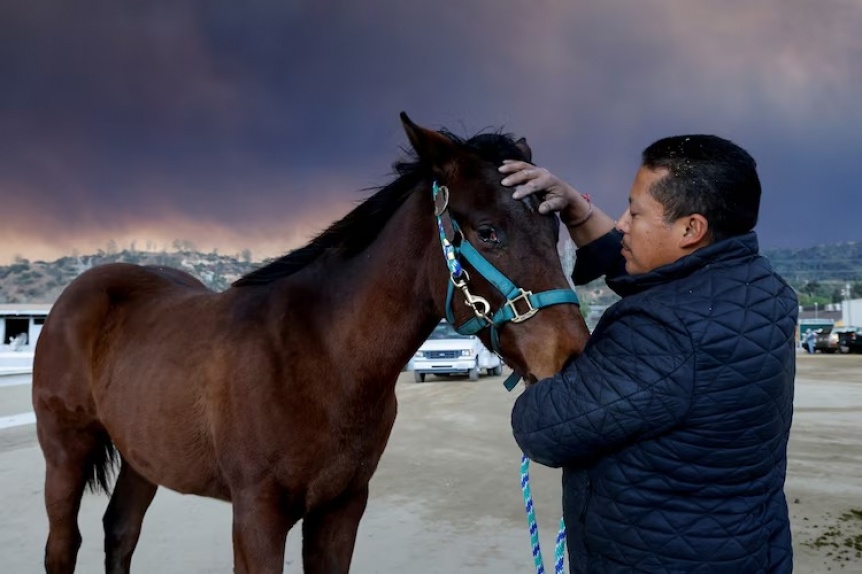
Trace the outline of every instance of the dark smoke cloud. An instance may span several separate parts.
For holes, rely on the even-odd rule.
[[[855,156],[862,145],[862,83],[860,79],[862,7],[852,2],[746,1],[548,2],[473,0],[436,6],[390,0],[365,1],[143,2],[8,0],[0,6],[0,261],[17,253],[32,257],[88,250],[109,240],[168,243],[178,237],[225,251],[251,247],[257,256],[272,255],[297,246],[349,209],[367,187],[387,183],[390,166],[406,143],[396,115],[403,109],[421,123],[469,135],[484,128],[503,128],[529,138],[537,160],[598,198],[612,212],[622,210],[641,148],[670,133],[714,132],[739,142],[758,158],[766,192],[759,229],[764,246],[798,246],[860,238],[855,187],[862,173]]]

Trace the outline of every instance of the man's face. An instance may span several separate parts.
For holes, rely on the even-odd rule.
[[[656,171],[641,167],[637,173],[630,192],[629,207],[616,224],[617,229],[624,234],[622,241],[623,246],[622,253],[626,261],[626,271],[632,275],[645,273],[664,265],[672,263],[687,253],[680,243],[686,233],[685,224],[686,218],[681,218],[675,222],[669,224],[664,221],[664,207],[654,199],[649,191],[652,184],[666,175],[667,171],[663,169]]]

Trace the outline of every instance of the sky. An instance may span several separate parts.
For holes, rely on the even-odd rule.
[[[418,124],[467,136],[491,129],[527,137],[537,162],[588,194],[612,216],[623,212],[642,149],[661,136],[710,132],[740,143],[756,158],[764,189],[758,233],[764,249],[862,240],[862,201],[857,197],[862,179],[862,2],[855,0],[591,0],[464,0],[444,2],[297,0],[117,1],[5,0],[0,4],[0,265],[19,257],[48,260],[74,253],[92,253],[113,241],[119,248],[170,249],[175,240],[228,255],[249,248],[257,261],[301,246],[392,177],[391,167],[408,144],[397,114],[405,110]]]

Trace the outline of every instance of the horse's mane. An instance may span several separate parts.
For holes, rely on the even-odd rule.
[[[243,276],[232,284],[237,287],[266,284],[291,275],[304,268],[326,252],[336,252],[345,257],[350,257],[362,251],[375,240],[379,232],[419,183],[432,177],[430,166],[420,161],[415,152],[407,151],[407,158],[396,162],[393,167],[397,177],[361,203],[344,217],[319,234],[309,243]],[[501,165],[504,159],[526,159],[511,135],[500,132],[480,133],[468,139],[463,139],[443,129],[442,134],[479,157],[496,165]]]

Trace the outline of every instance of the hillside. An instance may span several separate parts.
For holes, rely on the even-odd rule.
[[[218,291],[225,289],[236,279],[261,264],[251,262],[249,256],[242,259],[231,256],[191,251],[161,252],[147,252],[125,250],[113,253],[102,252],[92,255],[65,257],[52,262],[37,261],[33,262],[20,258],[10,266],[0,266],[0,303],[52,303],[72,280],[91,267],[114,262],[125,262],[146,265],[161,265],[185,270],[198,278],[211,288]]]
[[[768,250],[764,252],[778,272],[790,282],[794,284],[799,284],[809,281],[832,281],[857,282],[862,281],[862,242],[845,242],[840,244],[822,245],[800,249],[782,249]]]
[[[65,286],[81,273],[94,266],[117,261],[140,264],[161,265],[183,269],[193,274],[211,288],[218,291],[225,289],[237,278],[262,264],[252,261],[248,251],[234,256],[183,249],[172,252],[150,252],[126,250],[103,252],[91,255],[65,257],[52,262],[34,261],[18,258],[12,265],[0,266],[0,303],[51,303],[57,298]],[[788,249],[768,250],[764,252],[779,273],[798,290],[801,304],[838,302],[847,296],[848,285],[851,297],[862,297],[862,242],[848,242],[793,250]],[[596,281],[578,291],[587,305],[607,305],[617,298],[607,289],[602,281]]]

